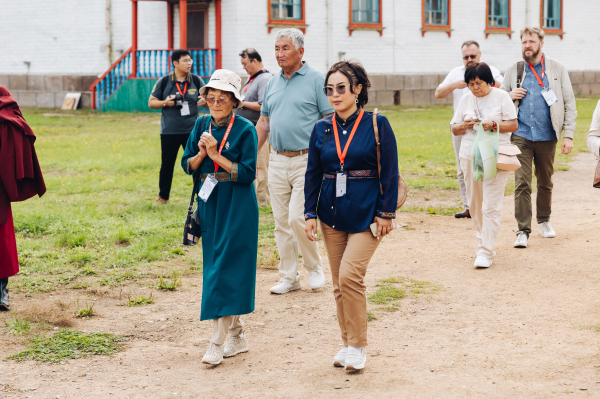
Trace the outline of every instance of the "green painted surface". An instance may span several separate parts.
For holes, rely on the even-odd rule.
[[[127,79],[108,99],[98,110],[102,112],[114,111],[129,112],[161,112],[161,109],[153,110],[148,107],[148,100],[152,91],[153,86],[158,79]]]

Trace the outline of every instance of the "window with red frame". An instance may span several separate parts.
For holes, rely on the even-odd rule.
[[[381,36],[383,32],[382,19],[382,0],[349,0],[349,23],[348,28],[350,36],[354,30],[378,30]]]
[[[292,27],[300,29],[304,32],[306,27],[305,20],[304,0],[268,0],[269,11],[268,28],[269,33],[273,27]]]
[[[422,0],[422,26],[421,30],[423,37],[426,31],[441,31],[446,32],[450,36],[452,31],[451,26],[451,0]]]

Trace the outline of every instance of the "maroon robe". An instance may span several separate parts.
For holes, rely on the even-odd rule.
[[[23,117],[17,104],[6,88],[0,85],[0,278],[5,278],[17,274],[19,269],[14,227],[10,203],[23,201],[37,195],[41,196],[45,193],[46,189],[34,146],[35,136]]]

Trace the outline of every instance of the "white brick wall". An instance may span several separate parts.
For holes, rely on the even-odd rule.
[[[539,0],[529,0],[530,8],[525,11],[525,1],[512,0],[512,40],[506,34],[494,34],[485,39],[485,0],[452,0],[452,34],[450,38],[444,32],[428,32],[421,37],[421,0],[383,0],[383,37],[374,31],[354,31],[351,37],[347,34],[349,0],[306,0],[306,34],[305,61],[325,73],[331,63],[337,61],[339,52],[346,52],[344,58],[358,58],[370,73],[443,73],[460,64],[460,45],[464,40],[473,39],[481,43],[484,60],[502,70],[520,58],[519,30],[528,23],[535,26],[539,24]],[[109,58],[106,51],[105,0],[20,0],[0,2],[0,74],[101,74],[109,67]],[[242,48],[255,47],[261,54],[268,69],[272,72],[278,71],[273,52],[273,45],[277,27],[267,34],[267,0],[222,0],[222,23],[223,67],[244,74],[237,55]],[[564,41],[557,36],[547,36],[544,49],[546,54],[564,63],[569,70],[600,70],[600,33],[596,20],[600,12],[600,1],[569,0],[564,3]],[[139,6],[139,48],[167,48],[166,2],[141,2]],[[112,60],[131,47],[131,0],[112,0]],[[209,47],[215,47],[214,1],[209,7]],[[175,7],[174,24],[175,47],[179,44],[178,7]],[[32,62],[29,72],[23,61]]]

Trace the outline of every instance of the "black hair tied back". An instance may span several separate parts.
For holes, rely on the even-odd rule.
[[[354,86],[362,85],[361,91],[358,95],[358,99],[357,107],[361,108],[368,103],[368,90],[371,85],[364,67],[357,61],[349,60],[351,61],[340,61],[334,64],[327,73],[325,81],[326,85],[331,74],[339,72],[345,75],[348,79],[350,83],[350,90],[354,92]]]

